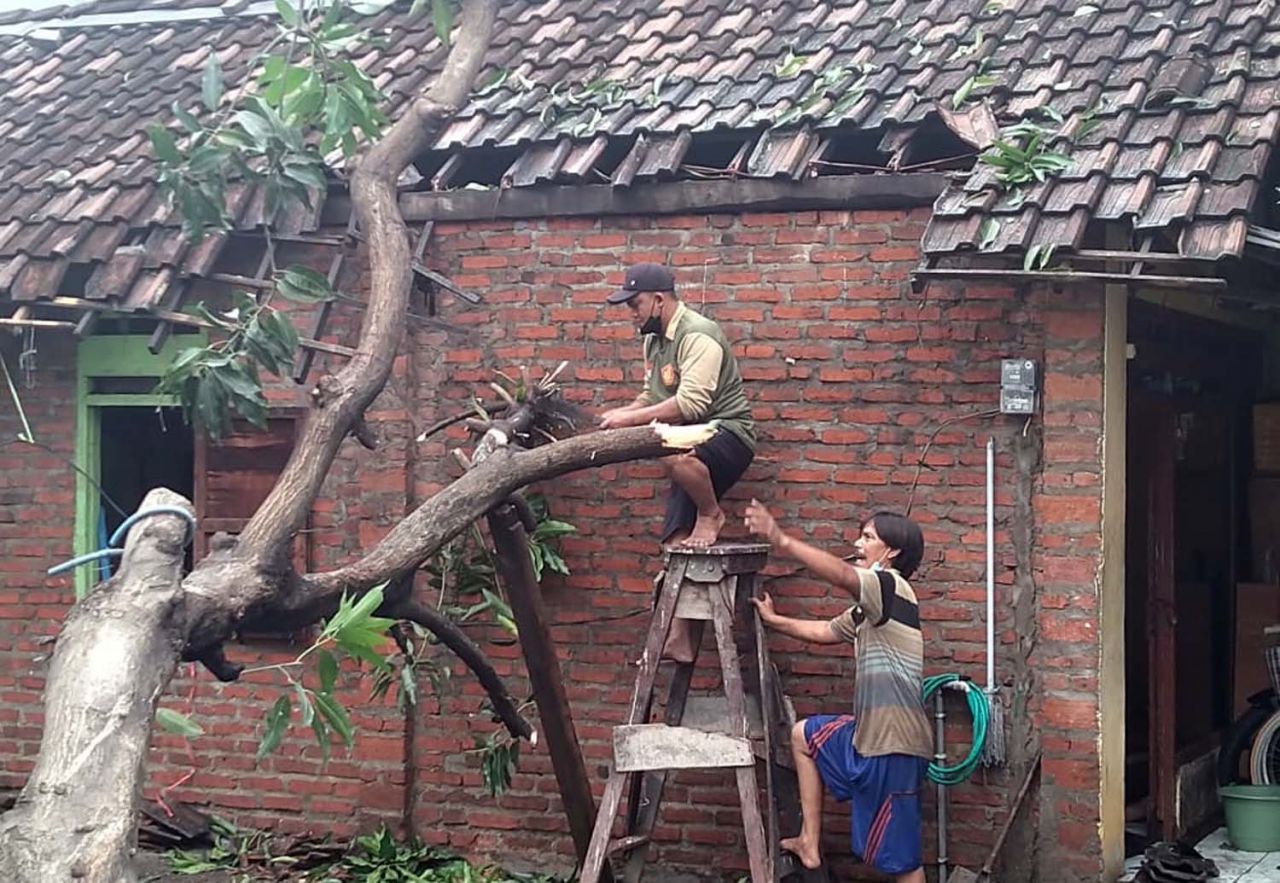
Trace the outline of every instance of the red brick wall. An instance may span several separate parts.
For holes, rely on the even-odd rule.
[[[318,565],[366,545],[456,472],[441,455],[459,433],[414,446],[408,440],[436,419],[465,409],[467,398],[491,379],[490,369],[573,363],[565,376],[571,398],[596,409],[631,399],[640,378],[640,345],[623,310],[601,305],[627,263],[649,259],[675,264],[684,298],[722,323],[737,349],[761,431],[760,454],[729,502],[734,516],[751,495],[770,503],[790,528],[837,551],[849,548],[861,516],[880,508],[902,509],[919,474],[914,514],[927,531],[926,563],[915,581],[926,623],[927,669],[984,677],[983,445],[994,434],[998,445],[999,668],[1011,706],[1011,754],[1024,759],[1043,728],[1046,765],[1038,804],[1041,863],[1060,879],[1097,879],[1096,695],[1101,304],[1095,295],[1019,291],[995,285],[931,286],[923,298],[907,282],[927,212],[878,211],[437,225],[429,262],[486,298],[484,307],[461,309],[444,295],[445,317],[477,332],[466,340],[411,321],[412,339],[372,417],[389,442],[376,456],[347,446],[315,508]],[[573,575],[543,586],[590,772],[603,788],[611,727],[624,713],[646,619],[664,489],[653,464],[636,464],[574,475],[547,487],[555,513],[581,529],[564,544]],[[252,759],[258,721],[277,693],[244,684],[217,687],[203,671],[197,679],[196,712],[211,733],[195,742],[197,774],[173,793],[230,809],[247,823],[343,830],[397,817],[405,799],[404,723],[392,706],[368,707],[354,759],[338,752],[325,770],[314,747],[296,740],[259,766]],[[527,751],[511,792],[494,802],[483,795],[472,739],[492,729],[474,681],[458,669],[443,700],[425,699],[415,726],[413,819],[420,836],[477,854],[534,861],[571,852],[545,748]],[[40,723],[33,701],[40,684],[30,633],[55,629],[49,619],[28,623],[46,563],[69,550],[70,473],[61,465],[44,466],[65,471],[66,500],[48,503],[51,534],[22,568],[26,584],[7,580],[0,610],[0,687],[23,724],[0,739],[0,784],[19,784]],[[675,869],[745,868],[735,793],[727,773],[676,774],[669,784],[654,857]],[[772,645],[800,714],[844,710],[850,702],[853,662],[843,648],[813,651],[775,637]],[[972,867],[981,863],[1018,770],[987,771],[951,794],[951,858]],[[1031,357],[1046,367],[1045,420],[979,417],[941,424],[995,406],[1001,356]],[[829,617],[843,601],[804,577],[783,577],[769,584],[783,612]],[[469,625],[519,695],[528,695],[517,648],[495,641],[496,629]],[[153,785],[172,783],[192,767],[181,741],[159,736]],[[69,453],[71,421],[54,367],[41,400]],[[827,813],[827,850],[847,853],[847,817],[833,804]],[[3,550],[32,547],[28,531],[0,518]],[[951,745],[962,745],[969,726],[961,705],[952,703]],[[350,343],[358,316],[342,310],[331,335]],[[27,451],[0,480],[11,483],[35,454]]]

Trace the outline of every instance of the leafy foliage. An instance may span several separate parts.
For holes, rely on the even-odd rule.
[[[825,100],[838,95],[826,114],[837,118],[848,111],[863,97],[871,75],[876,68],[868,64],[859,66],[836,66],[825,69],[816,75],[808,90],[787,110],[774,121],[773,127],[789,125],[814,112]]]
[[[475,738],[476,746],[481,758],[482,782],[487,793],[493,797],[499,796],[509,788],[519,763],[520,741],[512,739],[508,734],[496,730],[485,739]]]
[[[267,832],[238,829],[221,820],[214,820],[214,847],[205,855],[179,850],[166,853],[171,872],[183,875],[220,871],[247,872],[235,880],[280,879],[284,876],[307,883],[569,883],[569,879],[543,874],[519,874],[494,865],[476,866],[446,849],[422,844],[416,840],[400,841],[384,826],[375,833],[355,837],[337,860],[323,861],[305,870],[298,867],[300,856],[290,855],[290,841],[275,842]],[[313,842],[306,842],[302,848],[310,851]]]
[[[194,310],[223,337],[203,347],[191,347],[182,351],[169,366],[157,385],[157,393],[175,396],[188,415],[194,417],[212,439],[222,438],[229,429],[232,412],[238,413],[255,426],[266,427],[267,404],[259,376],[259,368],[281,377],[291,374],[299,340],[298,332],[287,314],[242,292],[233,295],[234,308],[224,313],[214,312],[200,302]],[[290,268],[281,277],[297,276],[306,268]],[[281,294],[288,290],[282,281]]]
[[[353,13],[369,10],[367,4],[350,5],[344,0],[321,0],[311,3],[276,0],[279,31],[250,66],[251,81],[228,92],[217,53],[209,52],[201,76],[201,107],[172,106],[173,123],[148,128],[162,190],[182,215],[184,229],[192,240],[232,228],[226,196],[234,183],[261,187],[268,220],[291,201],[310,207],[315,196],[327,189],[326,155],[354,156],[362,139],[375,140],[388,122],[381,108],[386,97],[352,59],[352,51],[368,41]],[[162,379],[158,392],[174,396],[214,439],[224,434],[232,411],[259,426],[264,426],[266,405],[260,380],[261,370],[280,376],[290,373],[300,337],[286,314],[269,306],[272,292],[296,302],[315,303],[335,296],[327,278],[305,267],[291,267],[274,273],[274,291],[259,296],[236,293],[232,309],[220,312],[199,305],[195,312],[208,323],[218,340],[206,347],[189,349],[180,354]],[[435,0],[435,7],[449,7],[451,0]]]
[[[1000,138],[978,159],[994,168],[997,180],[1008,191],[1017,193],[1026,185],[1042,182],[1072,165],[1071,156],[1049,148],[1055,136],[1069,144],[1076,144],[1096,129],[1099,124],[1097,119],[1098,107],[1094,106],[1081,113],[1069,134],[1062,133],[1066,123],[1065,116],[1048,105],[1038,108],[1019,122],[1002,130]],[[1034,117],[1052,123],[1054,129]]]
[[[335,693],[340,667],[338,658],[333,651],[366,663],[376,672],[389,672],[391,665],[378,649],[385,644],[393,620],[372,615],[383,602],[383,587],[376,587],[354,601],[344,594],[335,613],[324,625],[316,641],[292,662],[258,669],[280,671],[290,689],[279,696],[264,718],[262,735],[257,754],[259,760],[276,750],[293,723],[295,707],[302,727],[311,729],[325,760],[330,756],[332,735],[336,735],[349,750],[354,745],[355,728],[346,709]],[[316,673],[319,689],[308,688],[294,673],[312,653],[316,658]]]
[[[518,633],[511,609],[496,578],[496,555],[477,525],[442,548],[426,566],[430,584],[440,599],[440,606],[463,621],[488,613],[497,624],[515,637]],[[547,572],[569,575],[569,569],[559,550],[560,539],[577,531],[575,525],[552,518],[545,499],[540,495],[530,495],[527,499],[536,519],[536,527],[528,541],[535,577],[541,581]]]
[[[212,872],[245,870],[250,863],[250,856],[263,852],[270,837],[266,832],[240,828],[218,817],[213,817],[211,824],[213,844],[205,854],[183,850],[173,850],[166,854],[170,868],[176,875],[196,875]]]
[[[627,87],[619,81],[606,78],[598,78],[582,83],[557,83],[552,86],[539,119],[545,127],[565,130],[574,138],[582,138],[599,128],[602,121],[604,110],[621,104],[627,92]],[[576,118],[577,122],[566,128],[567,123]]]

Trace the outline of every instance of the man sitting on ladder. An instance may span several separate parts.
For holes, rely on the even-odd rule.
[[[923,644],[917,600],[908,580],[923,558],[924,543],[920,528],[908,518],[880,512],[865,521],[855,544],[857,567],[784,533],[766,508],[753,499],[746,512],[746,528],[770,543],[775,551],[799,561],[815,575],[852,594],[855,604],[831,621],[793,619],[777,614],[768,593],[752,601],[766,625],[798,640],[821,644],[849,642],[857,648],[853,715],[818,715],[795,723],[790,739],[799,782],[802,817],[801,835],[782,841],[781,846],[797,855],[805,868],[819,868],[823,785],[840,801],[852,801],[852,849],[864,862],[904,883],[923,883],[920,790],[934,745],[922,698]]]
[[[660,541],[704,548],[714,544],[726,519],[718,501],[737,482],[754,457],[755,440],[754,425],[738,365],[726,336],[716,323],[690,308],[676,297],[674,279],[668,268],[655,264],[636,264],[627,270],[622,288],[606,297],[610,304],[626,304],[644,341],[645,387],[631,404],[604,412],[599,425],[605,429],[645,425],[655,421],[668,424],[713,423],[718,427],[712,438],[688,453],[659,460],[672,483]],[[681,662],[692,662],[694,653],[689,622],[676,619],[663,655]]]

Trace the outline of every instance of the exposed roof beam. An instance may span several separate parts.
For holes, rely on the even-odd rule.
[[[930,207],[946,185],[947,175],[937,173],[830,176],[801,180],[750,179],[648,183],[632,188],[617,188],[607,185],[578,185],[527,189],[404,193],[400,198],[401,209],[407,222],[512,219],[576,216],[645,215],[834,209],[869,209]],[[349,199],[333,196],[325,205],[325,224],[344,223],[349,215]]]

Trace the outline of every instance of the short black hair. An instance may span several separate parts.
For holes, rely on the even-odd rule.
[[[922,561],[924,552],[924,541],[922,531],[916,523],[907,517],[883,510],[874,514],[865,521],[863,526],[873,524],[877,535],[891,550],[895,550],[899,553],[892,561],[891,566],[905,578],[910,578]]]

